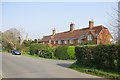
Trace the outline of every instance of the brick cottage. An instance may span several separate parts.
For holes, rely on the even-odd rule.
[[[102,25],[94,26],[94,21],[92,20],[90,21],[89,22],[89,27],[84,28],[80,29],[76,29],[75,31],[75,24],[73,23],[70,24],[70,30],[68,31],[58,33],[57,34],[55,29],[52,30],[52,35],[44,36],[43,37],[40,42],[44,44],[48,44],[53,46],[66,45],[77,45],[82,43],[91,42],[97,44],[110,44],[112,41],[112,37],[108,29],[109,28],[107,28]]]

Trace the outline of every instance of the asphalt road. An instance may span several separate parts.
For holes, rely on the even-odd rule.
[[[69,68],[68,67],[74,62],[72,61],[59,60],[55,60],[40,58],[33,58],[25,56],[18,55],[14,55],[5,53],[2,53],[2,76],[5,78],[98,78],[100,77],[90,75],[83,73],[78,72]]]

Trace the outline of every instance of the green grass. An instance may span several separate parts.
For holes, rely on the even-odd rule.
[[[75,63],[71,65],[70,68],[78,71],[81,72],[94,75],[99,76],[104,78],[108,78],[112,80],[116,79],[114,80],[120,80],[120,74],[116,72],[105,70],[107,71],[98,69],[92,67],[82,66],[84,65],[79,65]]]
[[[35,55],[31,55],[27,53],[23,54],[20,55],[25,56],[26,56],[34,58],[41,58],[39,56]]]
[[[50,59],[52,58],[48,58],[40,57],[37,55],[31,55],[28,53],[24,53],[26,54],[22,54],[20,55],[25,56],[35,58],[42,58],[46,59]],[[51,59],[53,60],[61,60],[57,58],[56,58]],[[71,60],[73,59],[69,60],[69,59],[66,61],[74,61],[75,62],[77,60]]]

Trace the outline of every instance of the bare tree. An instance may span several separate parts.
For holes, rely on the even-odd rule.
[[[120,44],[120,0],[118,3],[118,22],[117,20],[118,24],[118,41]]]
[[[18,30],[20,34],[19,38],[20,46],[24,40],[25,35],[26,37],[26,33],[25,29],[19,27],[19,28],[16,29]]]
[[[109,24],[111,26],[109,26],[112,32],[113,38],[114,41],[120,43],[120,1],[115,4],[117,5],[116,8],[111,8],[113,9],[112,13],[113,11],[112,15],[111,13],[108,13],[109,17],[110,15],[111,21]]]
[[[21,39],[19,30],[16,29],[16,28],[12,28],[8,30],[4,32],[3,31],[2,38],[3,38],[2,41],[2,46],[7,47],[9,45],[13,48],[15,49],[19,47],[20,47],[20,43]]]

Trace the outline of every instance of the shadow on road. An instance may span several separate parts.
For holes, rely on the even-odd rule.
[[[62,67],[70,68],[69,67],[73,64],[71,63],[58,63],[60,64],[55,64]]]

